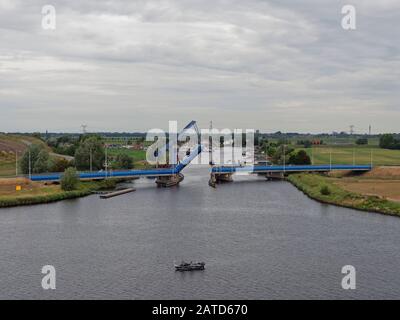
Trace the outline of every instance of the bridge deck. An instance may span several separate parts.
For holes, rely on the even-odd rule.
[[[211,172],[215,174],[222,173],[249,172],[250,173],[261,173],[284,172],[321,172],[341,170],[358,171],[369,171],[373,168],[371,165],[294,165],[284,166],[280,165],[264,166],[259,166],[241,166],[219,167],[213,167]]]
[[[78,173],[78,179],[94,179],[117,178],[142,177],[155,176],[169,176],[180,173],[202,150],[201,144],[197,146],[197,147],[193,149],[189,156],[185,157],[185,159],[174,167],[172,168],[158,169],[136,170],[121,171],[97,172],[84,172]],[[53,173],[55,174],[36,175],[32,175],[31,178],[32,181],[58,181],[61,179],[62,173]]]

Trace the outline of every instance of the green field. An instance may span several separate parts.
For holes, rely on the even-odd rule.
[[[22,157],[23,154],[30,144],[38,144],[43,145],[46,149],[50,151],[50,148],[42,141],[36,138],[30,136],[24,135],[0,134],[0,177],[15,176],[16,171],[15,168],[15,152],[18,152],[18,158]]]
[[[136,169],[146,169],[155,168],[155,166],[151,164],[149,164],[146,160],[146,151],[144,150],[135,150],[123,148],[111,148],[113,149],[108,149],[108,153],[110,156],[114,156],[120,153],[123,153],[128,155],[129,156],[133,159],[134,167]]]
[[[317,146],[319,147],[307,148],[298,148],[295,150],[305,150],[313,161],[313,164],[329,164],[331,155],[332,155],[332,164],[353,164],[353,163],[362,165],[371,163],[371,152],[372,154],[372,161],[373,165],[384,166],[400,166],[400,150],[392,150],[382,149],[377,147],[365,146]]]
[[[351,136],[341,137],[335,136],[313,135],[300,135],[293,137],[287,137],[287,138],[283,135],[281,139],[277,138],[273,138],[269,137],[267,138],[268,142],[272,142],[276,143],[283,139],[287,141],[287,143],[294,145],[299,141],[303,141],[307,140],[311,141],[316,140],[322,140],[324,145],[334,145],[343,146],[356,145],[356,140],[361,137],[357,136]],[[379,144],[379,137],[377,136],[367,137],[368,141],[368,146],[373,146],[377,147]]]
[[[367,146],[320,146],[306,149],[302,148],[296,148],[296,150],[304,149],[313,160],[314,164],[330,164],[330,153],[332,153],[332,164],[357,164],[371,164],[371,151],[372,153],[372,161],[373,165],[386,166],[400,166],[400,150],[392,150],[382,149],[377,147]],[[127,154],[132,157],[134,162],[143,161],[146,157],[146,151],[142,150],[131,150],[122,148],[120,149],[109,149],[109,155],[115,155],[121,152]]]
[[[357,209],[365,211],[376,212],[387,214],[400,216],[400,203],[387,200],[385,197],[381,197],[370,195],[351,192],[345,190],[337,184],[338,179],[333,178],[317,174],[312,174],[302,173],[300,174],[293,174],[289,175],[288,180],[300,190],[302,191],[310,197],[321,202]],[[328,188],[328,194],[322,194],[322,188]]]
[[[20,180],[24,178],[15,178],[5,182],[4,181],[0,185],[0,208],[23,205],[29,205],[42,203],[46,203],[90,195],[92,191],[99,190],[110,190],[114,189],[119,180],[112,179],[97,181],[86,181],[84,182],[80,181],[76,190],[72,191],[63,191],[59,185],[47,185],[40,183],[31,182],[27,183]],[[22,190],[18,192],[15,191],[15,187],[16,183],[22,185]]]
[[[120,153],[126,154],[132,158],[133,160],[133,162],[141,161],[146,159],[146,151],[142,150],[135,150],[123,148],[112,148],[108,149],[108,155],[113,156],[115,156]]]
[[[372,153],[372,161],[373,165],[400,166],[400,150],[389,150],[371,146],[317,146],[319,147],[307,148],[296,148],[296,150],[305,150],[312,160],[314,164],[330,164],[330,154],[332,154],[332,164],[357,164],[371,164],[371,151]],[[122,148],[108,149],[109,155],[114,156],[121,152],[127,154],[132,158],[134,162],[142,161],[146,159],[146,151],[142,150],[134,150]]]

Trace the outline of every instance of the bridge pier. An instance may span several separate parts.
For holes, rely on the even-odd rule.
[[[209,183],[208,181],[209,186],[213,187],[214,189],[216,186],[216,181],[215,174],[211,173],[210,176]]]
[[[158,176],[155,182],[156,182],[157,186],[160,187],[170,187],[176,185],[177,185],[184,179],[184,175],[180,173],[177,174],[176,174],[165,176]]]
[[[233,180],[232,175],[234,174],[232,173],[221,173],[217,174],[214,174],[215,181],[216,183],[227,182],[232,182]]]

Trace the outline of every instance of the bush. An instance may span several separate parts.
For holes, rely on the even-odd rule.
[[[331,192],[328,186],[324,185],[326,186],[321,187],[320,192],[321,194],[326,196],[331,194]]]
[[[301,150],[296,153],[292,153],[289,158],[289,164],[298,165],[309,165],[311,164],[311,160],[310,158],[304,150]]]
[[[75,168],[67,168],[61,178],[61,189],[65,191],[71,191],[76,190],[78,182],[78,180],[76,170]]]
[[[106,179],[99,182],[98,183],[98,190],[107,190],[114,189],[116,187],[117,183],[116,179]]]
[[[356,144],[359,145],[368,145],[368,139],[366,138],[360,138],[356,140]]]
[[[72,166],[71,162],[63,158],[53,158],[50,160],[49,167],[49,171],[54,172],[63,172],[68,168]]]
[[[116,169],[131,169],[133,168],[133,164],[132,159],[129,155],[126,154],[121,152],[122,153],[118,153],[113,164],[113,167]]]

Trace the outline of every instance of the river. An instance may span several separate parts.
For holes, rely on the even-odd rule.
[[[400,262],[400,219],[373,213],[367,213],[318,203],[308,198],[287,182],[267,182],[258,176],[236,176],[234,183],[220,185],[215,189],[208,187],[207,168],[192,168],[184,169],[185,178],[179,187],[164,189],[156,188],[154,181],[145,179],[135,181],[136,192],[105,200],[95,195],[83,198],[42,205],[0,209],[0,299],[314,299],[361,299],[400,298],[400,276],[398,269]],[[206,270],[186,273],[174,272],[173,263],[182,259],[206,261]],[[52,264],[56,270],[56,290],[43,290],[41,286],[41,267]],[[343,290],[341,269],[345,265],[353,265],[356,269],[356,290]]]

